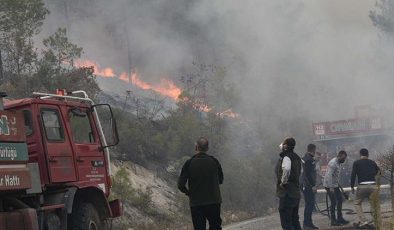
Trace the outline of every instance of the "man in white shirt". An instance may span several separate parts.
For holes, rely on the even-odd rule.
[[[323,184],[326,190],[331,202],[330,209],[331,225],[336,226],[345,225],[350,222],[343,218],[342,211],[342,206],[343,200],[342,193],[339,187],[340,164],[344,163],[347,157],[347,153],[343,150],[338,153],[336,157],[329,161],[327,167],[327,171],[324,177]],[[337,217],[335,214],[335,208],[337,212]]]
[[[279,211],[282,229],[285,230],[301,230],[298,211],[299,211],[299,204],[300,200],[301,192],[299,181],[300,176],[301,172],[302,162],[300,157],[294,152],[294,148],[296,144],[295,138],[286,138],[281,145],[281,149],[282,151],[279,155],[279,159],[276,167],[277,179],[277,189],[276,193],[279,200]]]

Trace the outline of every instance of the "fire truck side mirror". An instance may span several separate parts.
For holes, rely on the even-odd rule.
[[[90,111],[94,114],[96,114],[96,121],[98,122],[97,126],[102,131],[101,135],[105,138],[105,142],[102,143],[102,148],[106,148],[114,146],[118,144],[119,143],[119,139],[117,127],[115,118],[114,118],[112,110],[110,105],[108,104],[98,104],[91,106],[91,107]]]

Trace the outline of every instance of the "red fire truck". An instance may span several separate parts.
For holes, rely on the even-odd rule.
[[[102,230],[110,228],[112,218],[122,215],[122,206],[119,200],[108,201],[111,187],[109,147],[116,145],[119,141],[115,122],[110,105],[106,104],[95,104],[84,91],[67,92],[63,90],[57,90],[57,94],[41,93],[34,93],[31,98],[3,102],[4,93],[0,93],[0,230],[55,230],[59,229],[86,230]]]

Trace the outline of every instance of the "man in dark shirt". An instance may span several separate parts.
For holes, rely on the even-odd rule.
[[[188,160],[185,163],[182,168],[180,176],[178,180],[178,186],[179,190],[189,196],[189,199],[193,224],[195,230],[206,230],[206,220],[208,220],[210,230],[222,230],[221,226],[222,222],[220,214],[222,200],[219,185],[223,183],[223,172],[220,164],[218,160],[212,156],[205,153],[208,151],[208,140],[202,136],[196,143],[196,154]],[[186,187],[186,182],[189,185]]]
[[[296,142],[294,138],[286,138],[280,146],[282,151],[279,155],[279,160],[276,166],[277,182],[277,188],[276,193],[279,198],[279,210],[281,225],[283,230],[301,230],[298,211],[299,211],[299,204],[300,200],[301,192],[299,181],[300,176],[301,172],[302,164],[301,158],[294,152]]]
[[[364,148],[360,150],[360,159],[354,162],[353,165],[351,177],[351,185],[352,193],[354,193],[354,187],[357,176],[358,181],[358,185],[357,190],[355,201],[355,208],[357,212],[360,221],[359,226],[364,226],[368,224],[368,222],[364,214],[362,207],[362,202],[365,198],[369,199],[373,211],[374,204],[371,201],[371,195],[377,191],[376,181],[375,177],[380,172],[379,168],[376,163],[372,160],[368,159],[369,153],[367,149]]]
[[[303,161],[303,176],[302,174],[303,191],[305,203],[304,216],[304,220],[303,224],[305,229],[319,229],[313,223],[312,218],[312,214],[315,204],[316,182],[317,173],[316,172],[316,162],[314,159],[316,150],[316,146],[313,144],[309,144],[307,147],[307,152],[302,159]]]

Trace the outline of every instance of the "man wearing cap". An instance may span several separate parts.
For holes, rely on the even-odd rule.
[[[202,137],[197,140],[195,148],[196,154],[188,160],[186,162],[183,166],[178,181],[178,186],[179,190],[188,196],[190,205],[193,225],[195,230],[206,230],[206,221],[208,220],[210,230],[222,230],[221,226],[222,222],[220,214],[221,204],[222,200],[219,185],[223,183],[223,172],[219,161],[214,157],[207,154],[208,148],[208,139]],[[188,185],[186,188],[186,182]]]
[[[368,159],[369,153],[367,149],[364,148],[360,150],[360,159],[354,162],[353,164],[351,178],[351,185],[352,193],[356,192],[355,191],[354,187],[357,176],[358,184],[355,201],[355,208],[359,218],[359,227],[367,226],[368,222],[364,214],[362,207],[362,203],[364,199],[369,199],[372,208],[372,212],[377,211],[373,209],[374,205],[371,201],[371,195],[377,191],[376,181],[375,177],[380,171],[380,170],[376,163],[372,160]]]
[[[284,230],[301,230],[299,219],[299,214],[298,214],[300,198],[300,188],[299,179],[300,177],[302,164],[301,159],[294,151],[295,146],[296,142],[294,138],[286,138],[280,146],[282,151],[279,155],[279,160],[276,167],[277,181],[277,187],[276,194],[279,199],[279,210],[281,225]]]

